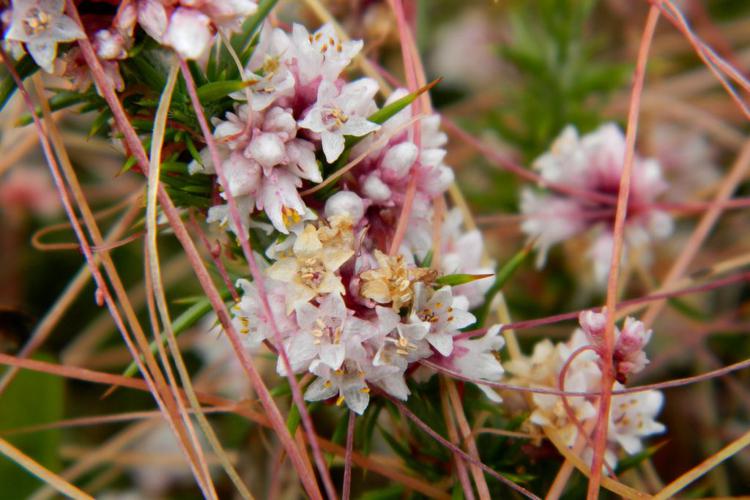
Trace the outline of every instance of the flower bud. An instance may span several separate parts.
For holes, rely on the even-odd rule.
[[[385,154],[382,161],[382,167],[390,178],[395,180],[405,177],[416,160],[418,155],[418,149],[416,145],[410,142],[404,142],[390,148]]]
[[[382,180],[372,173],[366,179],[363,186],[363,193],[369,198],[375,201],[387,201],[391,196],[391,190]]]
[[[254,159],[266,170],[267,170],[283,162],[285,158],[285,148],[284,143],[277,134],[269,133],[262,133],[254,138],[245,152],[250,155],[250,157]]]
[[[363,201],[356,193],[349,191],[340,191],[329,198],[326,202],[324,211],[327,218],[340,215],[346,215],[350,217],[355,224],[364,216],[364,206]]]

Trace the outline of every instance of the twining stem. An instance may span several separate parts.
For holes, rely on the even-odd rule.
[[[344,467],[345,465],[342,492],[342,500],[349,500],[350,496],[351,486],[352,462],[352,456],[354,444],[354,434],[356,415],[353,411],[349,411],[347,426],[346,450],[344,458]]]
[[[167,304],[161,273],[158,250],[157,199],[161,161],[161,155],[166,127],[167,118],[173,92],[179,72],[179,65],[173,64],[170,70],[165,88],[159,102],[153,128],[148,176],[147,205],[146,223],[147,229],[146,253],[148,266],[147,281],[151,286],[163,327],[166,333],[167,342],[192,409],[200,426],[224,469],[243,499],[253,499],[252,495],[242,481],[228,457],[213,429],[202,411],[178,346]],[[152,321],[157,344],[165,369],[171,374],[168,358],[164,352],[163,345],[159,336],[161,330],[158,326],[158,322],[154,317]],[[183,415],[183,419],[189,419],[189,415]],[[172,386],[176,387],[176,382],[172,381]]]
[[[283,340],[268,300],[265,288],[263,275],[258,265],[249,242],[248,235],[243,226],[235,198],[230,189],[226,191],[231,221],[235,226],[242,251],[249,266],[253,280],[258,290],[264,314],[272,329],[280,358],[285,369],[292,393],[292,398],[299,411],[304,429],[319,473],[329,499],[334,500],[338,497],[321,451],[317,443],[314,426],[304,401],[302,394],[283,345]],[[191,73],[184,59],[180,58],[180,65],[189,95],[210,154],[215,169],[222,185],[229,186],[223,170],[223,166],[214,139],[197,93],[197,89]]]
[[[528,498],[540,500],[538,496],[505,477],[479,460],[474,458],[452,443],[444,438],[407,408],[404,403],[384,393],[385,396],[396,406],[399,411],[413,422],[418,427],[443,446],[455,453],[459,455],[465,460],[480,467],[483,471],[487,473],[515,491]]]
[[[441,409],[443,414],[449,441],[457,446],[460,446],[460,440],[454,417],[450,409],[449,401],[449,397],[445,389],[446,377],[440,377],[440,389]],[[467,500],[475,500],[474,491],[468,473],[465,462],[460,455],[454,453],[453,456],[456,468],[456,474],[463,489],[463,493]]]
[[[233,325],[225,304],[222,300],[185,227],[176,208],[165,190],[160,185],[158,195],[163,210],[178,239],[182,245],[200,283],[227,334],[241,365],[258,393],[260,399],[278,436],[288,453],[308,494],[315,499],[322,498],[313,477],[308,474],[300,454],[285,425],[279,410],[241,342],[240,338]],[[128,120],[123,107],[113,89],[108,85],[105,73],[88,38],[77,41],[93,77],[110,109],[116,124],[123,136],[124,142],[136,159],[143,172],[148,172],[148,158],[135,130]],[[72,0],[66,0],[67,11],[80,27],[81,23],[75,4]],[[132,357],[137,358],[135,352]]]

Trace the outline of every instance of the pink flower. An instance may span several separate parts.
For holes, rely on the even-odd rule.
[[[614,331],[615,339],[614,350],[612,354],[617,381],[623,382],[627,380],[628,375],[642,371],[649,362],[644,350],[652,335],[652,330],[647,330],[642,322],[628,316],[621,331],[617,326]],[[579,316],[579,323],[588,340],[598,354],[602,355],[607,316],[605,312],[584,311]]]
[[[614,221],[615,205],[591,200],[583,196],[570,197],[560,194],[527,190],[522,193],[521,210],[526,217],[521,229],[532,239],[536,239],[540,251],[536,261],[539,267],[543,266],[547,250],[553,245],[589,230],[599,231],[587,255],[592,260],[598,284],[605,283],[611,255],[611,237]],[[625,153],[625,137],[616,124],[605,124],[595,131],[580,138],[574,127],[566,127],[547,152],[535,160],[533,167],[539,170],[543,180],[614,198],[618,194]],[[672,230],[672,219],[668,214],[650,206],[666,191],[667,185],[663,179],[660,165],[654,160],[636,156],[634,161],[625,232],[626,247],[643,249],[650,240],[668,237]],[[642,251],[642,255],[648,256],[648,252]]]
[[[501,336],[501,325],[492,325],[487,331],[484,336],[476,338],[462,338],[455,340],[453,351],[448,358],[439,358],[439,364],[443,365],[468,377],[478,380],[483,380],[497,382],[502,378],[504,370],[497,356],[498,351],[505,345],[505,339]],[[489,399],[499,403],[501,399],[497,393],[488,386],[481,384],[477,384]]]
[[[213,38],[211,18],[197,10],[179,7],[170,16],[169,24],[164,34],[162,41],[173,48],[176,52],[186,59],[198,59],[208,48]]]

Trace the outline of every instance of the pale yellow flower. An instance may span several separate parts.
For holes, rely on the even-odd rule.
[[[286,303],[287,314],[291,313],[297,305],[306,303],[317,296],[332,293],[345,294],[345,288],[336,272],[354,253],[351,245],[346,245],[344,239],[334,240],[328,239],[325,234],[322,242],[318,229],[313,224],[308,224],[295,240],[291,254],[280,259],[267,269],[268,276],[276,280],[288,283],[289,287]]]
[[[407,266],[402,255],[389,256],[376,249],[374,255],[378,264],[378,268],[363,272],[360,276],[362,283],[360,290],[362,296],[381,304],[392,303],[392,307],[397,310],[406,305],[410,304],[414,296],[414,284],[419,281],[430,282],[435,279],[435,271],[430,269]]]

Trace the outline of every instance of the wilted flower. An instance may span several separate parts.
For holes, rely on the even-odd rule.
[[[380,304],[392,304],[393,308],[397,310],[410,303],[414,295],[414,284],[419,281],[431,281],[435,275],[433,270],[409,266],[405,263],[403,255],[389,256],[376,249],[373,256],[378,264],[377,268],[365,271],[360,276],[362,283],[360,290],[361,295]]]
[[[268,268],[267,273],[271,278],[288,284],[289,290],[286,305],[288,314],[299,305],[306,303],[317,296],[333,293],[338,294],[345,294],[345,289],[339,276],[334,272],[353,255],[353,250],[347,247],[331,244],[324,245],[319,238],[318,231],[312,224],[308,224],[296,239],[292,249],[292,255],[280,258]]]

